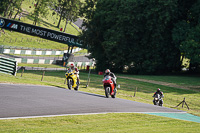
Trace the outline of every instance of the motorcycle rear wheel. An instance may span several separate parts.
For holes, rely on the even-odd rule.
[[[105,90],[105,94],[108,99],[109,97],[110,91],[110,87],[106,87]]]

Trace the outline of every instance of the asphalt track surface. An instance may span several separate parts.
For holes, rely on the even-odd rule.
[[[167,113],[184,113],[184,111],[163,107],[156,106],[149,104],[141,103],[133,101],[116,98],[115,99],[111,98],[106,98],[105,96],[78,91],[70,90],[62,88],[46,86],[27,85],[5,84],[0,84],[0,118],[22,117],[35,116],[57,115],[70,114],[98,113],[119,112],[126,112],[149,113],[154,113],[158,112]]]

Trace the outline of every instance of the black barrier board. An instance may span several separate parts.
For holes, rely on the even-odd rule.
[[[2,28],[18,32],[34,36],[37,36],[46,39],[62,43],[66,44],[70,46],[73,46],[82,47],[81,41],[79,40],[77,36],[53,30],[36,26],[29,24],[24,23],[17,21],[12,20],[0,17],[0,28]]]

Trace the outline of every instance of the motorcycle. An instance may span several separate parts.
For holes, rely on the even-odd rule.
[[[163,103],[162,100],[161,96],[158,94],[157,93],[154,97],[154,105],[161,106],[162,106]]]
[[[74,88],[74,90],[78,91],[79,87],[79,82],[78,84],[76,72],[70,69],[65,73],[67,74],[65,74],[67,81],[68,89],[72,90],[70,89]]]
[[[110,94],[112,98],[115,98],[116,96],[116,91],[117,91],[113,82],[111,78],[112,77],[108,75],[104,77],[103,81],[103,85],[105,90],[105,94],[108,99],[109,97]]]

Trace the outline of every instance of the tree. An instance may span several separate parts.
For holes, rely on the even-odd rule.
[[[57,12],[60,16],[59,21],[57,27],[59,28],[61,21],[63,18],[66,22],[66,24],[64,30],[64,32],[68,23],[68,21],[74,21],[76,18],[77,20],[78,14],[79,16],[78,12],[80,8],[81,4],[80,0],[58,0],[56,8],[57,8]]]
[[[200,23],[200,1],[192,0],[193,1],[185,0],[183,1],[178,1],[179,7],[178,18],[176,23],[174,24],[175,26],[172,33],[173,38],[173,42],[180,45],[180,49],[182,53],[182,59],[184,58],[188,58],[190,61],[189,70],[191,71],[195,71],[199,69],[200,67]]]
[[[125,67],[129,69],[127,70],[132,73],[146,74],[150,74],[168,72],[180,70],[180,53],[179,46],[173,43],[171,34],[173,27],[173,20],[175,20],[176,14],[176,9],[177,5],[175,1],[168,0],[166,1],[148,0],[150,1],[142,0],[125,0],[127,1],[119,0],[120,1],[112,0],[99,0],[95,7],[95,2],[91,0],[88,0],[86,5],[83,9],[86,11],[85,16],[87,19],[84,24],[87,28],[87,30],[83,32],[82,37],[85,43],[85,46],[88,46],[90,52],[92,57],[96,58],[97,62],[97,70],[104,70],[108,67],[114,71],[120,72],[124,70]],[[87,9],[92,9],[87,11]]]
[[[64,31],[65,32],[68,22],[71,22],[69,23],[73,22],[78,18],[79,14],[79,10],[81,6],[81,2],[78,0],[72,0],[74,1],[69,1],[67,8],[66,8],[63,17],[64,15],[63,20],[64,18],[66,22],[65,26]]]
[[[3,14],[4,17],[12,18],[12,16],[14,12],[15,8],[16,8],[20,9],[21,7],[22,0],[1,0],[0,3],[1,7],[0,8],[0,14]]]
[[[21,7],[23,0],[18,0],[17,2],[16,0],[16,5],[17,11],[14,17],[14,20],[18,14],[22,12],[22,8]]]
[[[34,11],[32,15],[33,17],[33,22],[34,20],[33,24],[35,25],[40,21],[39,16],[42,15],[40,16],[45,17],[48,13],[48,8],[47,10],[50,0],[35,0],[36,4],[35,2],[35,7]]]

